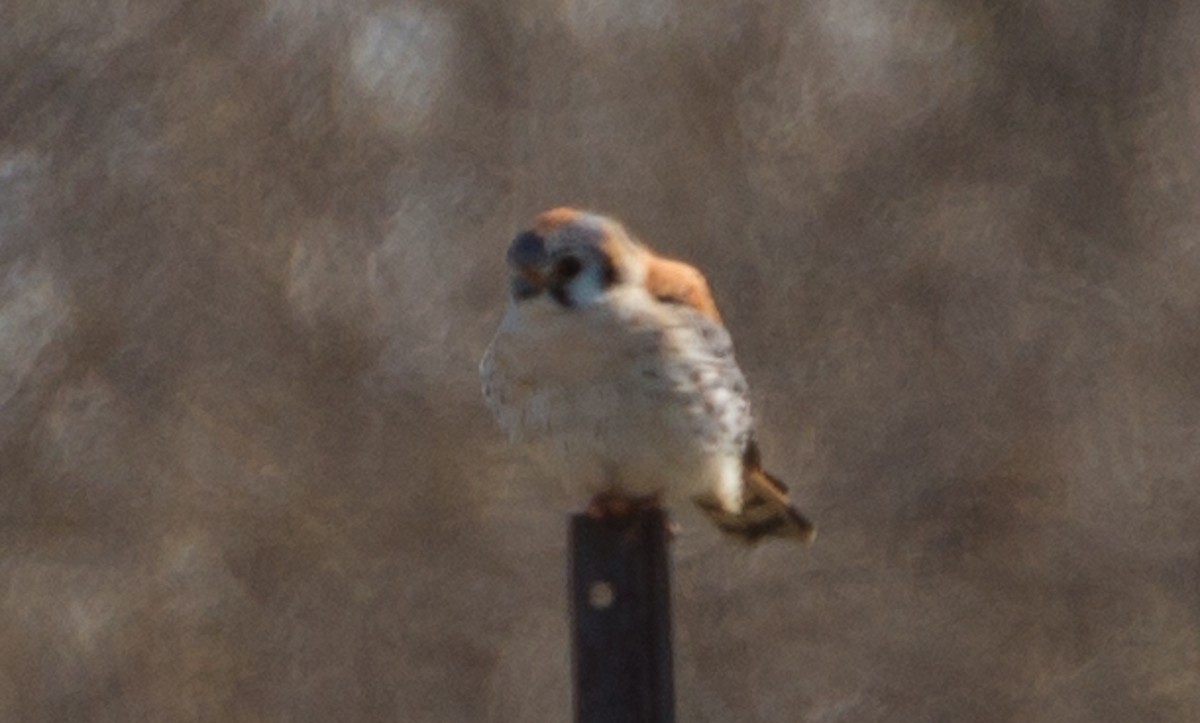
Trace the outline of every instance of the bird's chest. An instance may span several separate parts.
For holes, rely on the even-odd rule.
[[[731,356],[714,356],[704,345],[701,330],[681,321],[637,313],[588,315],[586,311],[560,315],[528,316],[524,308],[508,312],[482,363],[485,399],[502,428],[546,467],[594,491],[614,484],[641,495],[686,480],[676,493],[710,485],[714,474],[713,460],[739,456],[750,423],[742,378]]]
[[[517,373],[510,384],[503,382],[497,387],[502,400],[495,409],[500,424],[541,468],[560,480],[568,489],[591,494],[616,488],[637,496],[659,493],[677,478],[698,483],[705,478],[699,471],[704,462],[704,452],[694,444],[696,436],[688,430],[693,421],[676,397],[648,387],[625,369],[599,366],[588,368],[588,374],[579,377],[549,372],[533,380]],[[580,371],[582,367],[572,366],[570,371]]]
[[[655,393],[652,382],[662,364],[662,333],[646,328],[629,328],[606,319],[583,316],[570,322],[554,318],[533,320],[507,318],[490,347],[484,373],[485,393],[504,426],[510,433],[525,439],[577,431],[602,437],[633,424],[645,416],[664,413],[661,395]]]

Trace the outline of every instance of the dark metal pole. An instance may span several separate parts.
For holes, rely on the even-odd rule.
[[[645,508],[617,521],[595,519],[584,514],[573,515],[570,528],[570,590],[573,632],[574,704],[576,723],[674,723],[674,705],[671,639],[668,540],[664,513],[656,508]]]

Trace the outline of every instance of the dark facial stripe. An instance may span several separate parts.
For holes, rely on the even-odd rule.
[[[603,260],[603,283],[606,288],[613,286],[619,280],[617,270],[611,259],[606,254]]]
[[[565,308],[572,308],[574,305],[564,285],[556,285],[550,288],[550,292],[553,299],[558,303]]]

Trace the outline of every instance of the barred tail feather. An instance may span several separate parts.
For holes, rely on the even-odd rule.
[[[794,539],[808,544],[815,539],[816,531],[814,525],[790,503],[787,486],[762,468],[757,447],[754,442],[749,442],[744,459],[742,510],[737,513],[729,512],[714,500],[699,500],[698,504],[722,531],[746,543],[755,543],[767,538]]]

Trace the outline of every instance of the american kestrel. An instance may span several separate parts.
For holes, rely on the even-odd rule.
[[[611,218],[569,208],[557,208],[538,215],[534,227],[515,236],[506,255],[511,270],[510,299],[499,328],[479,365],[486,403],[511,441],[524,445],[569,487],[591,497],[590,512],[599,515],[619,514],[638,505],[695,502],[723,532],[749,542],[772,536],[811,541],[815,527],[790,504],[786,486],[764,470],[754,438],[746,384],[703,274],[685,263],[656,255]]]

